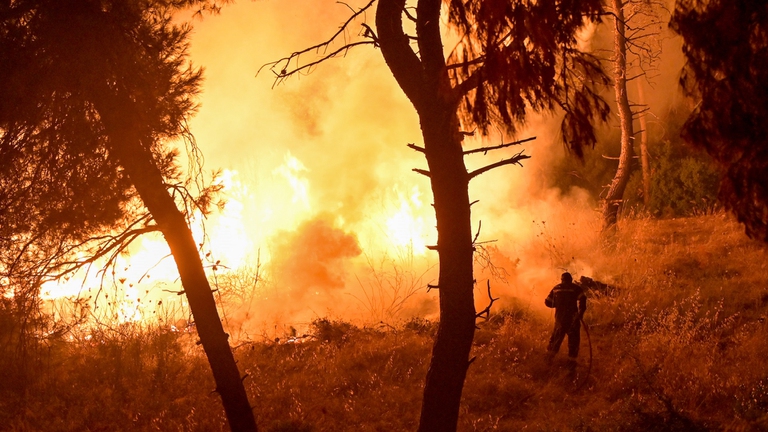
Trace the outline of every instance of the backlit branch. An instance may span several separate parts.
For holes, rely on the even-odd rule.
[[[158,230],[156,225],[139,226],[147,223],[150,219],[150,215],[143,215],[124,228],[120,233],[100,236],[95,236],[79,242],[71,243],[63,241],[57,242],[54,250],[46,252],[44,258],[34,258],[40,253],[34,248],[41,238],[37,237],[30,238],[21,248],[19,252],[0,276],[15,279],[35,279],[41,282],[64,278],[84,267],[90,269],[91,265],[123,244],[128,245],[141,234]],[[67,258],[82,250],[86,250],[90,252],[88,259],[74,260]]]
[[[492,253],[496,249],[485,246],[487,244],[496,242],[496,240],[489,240],[491,241],[474,242],[474,261],[484,272],[488,272],[497,280],[507,283],[510,275],[506,268],[494,264],[492,258]],[[519,258],[515,262],[516,266],[519,262]]]
[[[343,54],[345,56],[350,49],[356,46],[365,45],[377,45],[376,41],[359,41],[353,43],[347,44],[336,50],[324,56],[317,60],[298,66],[293,69],[282,68],[279,72],[274,72],[275,66],[279,66],[283,61],[287,65],[291,60],[296,59],[298,62],[298,57],[281,59],[276,62],[268,63],[261,67],[263,67],[271,64],[274,66],[270,68],[276,75],[276,84],[293,75],[299,74],[305,71],[310,72],[313,67],[323,62],[335,57]]]
[[[408,147],[419,152],[424,153],[426,152],[425,148],[418,146],[412,143],[407,144],[407,148]]]
[[[417,173],[421,174],[427,177],[431,178],[431,174],[429,171],[421,169],[415,168],[412,170]]]
[[[478,229],[473,239],[472,244],[474,245],[477,241],[479,237],[481,230],[482,225],[482,221],[480,220],[478,225]]]
[[[625,39],[627,52],[632,54],[633,59],[627,58],[628,69],[640,70],[626,81],[630,81],[644,76],[650,82],[652,78],[658,75],[658,66],[661,56],[663,39],[660,34],[667,21],[665,17],[671,13],[663,1],[655,0],[642,1],[634,0],[629,0],[624,3],[626,13],[625,19],[621,22],[626,30]],[[616,17],[614,12],[609,14]]]
[[[446,67],[448,70],[467,67],[472,66],[479,65],[485,62],[485,56],[481,56],[474,59],[461,62],[457,63],[448,64]]]
[[[415,23],[417,21],[416,16],[412,14],[409,10],[409,9],[413,9],[415,13],[416,8],[412,7],[405,7],[403,10],[404,13],[406,17],[410,20]]]
[[[82,267],[89,266],[103,257],[108,256],[108,262],[100,271],[104,272],[116,258],[121,253],[134,241],[141,235],[152,232],[157,232],[161,229],[156,225],[150,225],[138,228],[128,229],[116,235],[109,236],[102,242],[97,247],[96,251],[84,260],[64,262],[57,266],[58,268],[67,267],[66,269],[56,275],[56,278],[60,278],[75,272]]]
[[[650,107],[645,107],[645,108],[635,111],[632,112],[633,116],[633,117],[638,116],[644,114],[649,111],[650,111]],[[637,131],[636,133],[644,132],[642,129],[641,131]]]
[[[455,86],[455,94],[454,96],[457,101],[468,94],[473,90],[478,88],[482,83],[482,78],[481,80],[483,66],[481,66],[476,70],[464,80]]]
[[[485,154],[489,151],[500,149],[520,144],[531,141],[536,139],[538,137],[531,137],[521,140],[490,147],[485,147],[464,151],[463,154],[466,155],[476,153],[481,153]]]
[[[104,281],[108,274],[107,270],[111,268],[113,270],[109,273],[114,277],[115,273],[115,267],[117,263],[117,258],[129,247],[131,243],[144,233],[159,231],[159,227],[155,226],[151,226],[140,229],[134,230],[130,232],[126,232],[119,236],[113,244],[109,248],[99,255],[99,257],[109,254],[106,263],[95,273],[100,276],[99,290],[96,296],[97,299],[104,285]],[[89,262],[88,267],[95,262],[96,257],[94,256],[88,259]]]
[[[307,48],[292,53],[288,56],[279,59],[262,65],[257,72],[256,76],[267,66],[275,75],[275,85],[281,82],[291,76],[303,73],[309,73],[313,67],[323,62],[335,57],[345,54],[351,49],[357,46],[364,45],[371,45],[378,46],[378,38],[372,28],[364,22],[361,26],[364,30],[361,36],[370,40],[368,40],[346,43],[341,47],[329,53],[330,46],[340,38],[345,35],[352,23],[369,9],[374,4],[376,0],[370,0],[367,4],[352,14],[339,28],[331,37],[322,42]],[[317,53],[324,53],[319,59],[303,64],[299,63],[300,57],[313,51]],[[295,67],[290,65],[295,62]],[[349,7],[346,3],[340,3],[345,5]]]
[[[503,160],[486,166],[478,169],[469,173],[469,178],[470,180],[486,172],[501,166],[515,164],[522,166],[521,161],[530,158],[530,156],[522,154],[522,151],[514,156],[508,159]]]
[[[490,284],[490,279],[487,282],[487,293],[490,301],[488,305],[482,310],[476,314],[476,318],[482,318],[487,321],[490,317],[490,310],[492,306],[495,301],[499,300],[499,298],[493,298],[492,296]]]

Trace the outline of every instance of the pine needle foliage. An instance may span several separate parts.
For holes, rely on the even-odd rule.
[[[196,7],[200,11],[216,10],[216,3],[199,1],[175,1],[91,0],[87,1],[21,0],[0,5],[0,64],[8,66],[0,68],[0,252],[0,267],[5,278],[24,278],[35,286],[48,274],[64,273],[79,263],[72,260],[77,250],[101,249],[116,237],[112,233],[150,226],[151,219],[137,200],[137,195],[125,173],[108,151],[108,140],[92,95],[101,86],[119,92],[128,92],[142,111],[139,115],[148,132],[143,144],[150,149],[169,186],[175,188],[187,208],[205,208],[214,190],[203,187],[199,197],[193,199],[186,193],[192,179],[184,179],[177,161],[178,151],[167,145],[169,140],[181,138],[187,142],[193,161],[197,158],[194,140],[186,127],[186,119],[196,110],[195,100],[202,78],[202,70],[188,64],[187,53],[189,26],[172,23],[172,14],[178,7]]]
[[[602,2],[594,0],[559,0],[554,2],[494,0],[451,0],[448,4],[449,23],[459,35],[460,39],[448,58],[450,77],[461,93],[460,113],[463,126],[468,130],[477,127],[485,134],[492,125],[514,133],[524,122],[527,111],[545,112],[560,109],[565,113],[561,128],[562,138],[572,151],[581,157],[583,147],[595,145],[596,138],[593,126],[594,120],[606,120],[609,111],[608,104],[597,94],[608,82],[596,57],[578,49],[578,32],[589,22],[598,22],[603,11]]]
[[[678,2],[671,27],[684,38],[683,50],[687,61],[681,80],[682,87],[699,103],[684,128],[684,137],[690,142],[705,149],[719,164],[725,174],[720,196],[725,205],[734,211],[750,236],[768,241],[768,158],[768,131],[766,127],[768,114],[768,1],[685,0]]]

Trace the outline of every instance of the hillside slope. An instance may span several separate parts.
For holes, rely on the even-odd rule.
[[[669,220],[635,220],[622,223],[616,249],[594,252],[594,277],[617,287],[607,295],[592,294],[585,320],[589,325],[589,342],[583,333],[579,365],[574,372],[565,367],[564,351],[549,365],[543,357],[553,318],[525,307],[494,310],[489,321],[479,323],[458,426],[461,431],[637,431],[768,430],[768,281],[765,246],[744,237],[742,228],[726,215]],[[0,378],[0,424],[3,430],[72,431],[76,430],[187,431],[226,430],[217,397],[210,396],[214,386],[194,333],[173,332],[167,328],[127,326],[69,333],[73,339],[51,335],[28,347],[25,365],[13,363],[14,356],[5,356]],[[362,329],[346,322],[318,318],[312,325],[312,336],[289,343],[264,338],[239,345],[235,351],[262,431],[398,431],[415,430],[435,324],[418,317],[398,325]]]

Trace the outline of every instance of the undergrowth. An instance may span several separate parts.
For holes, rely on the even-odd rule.
[[[728,217],[719,215],[661,221],[642,219],[622,223],[615,247],[595,257],[594,278],[615,286],[610,295],[592,296],[586,318],[590,338],[582,333],[582,349],[575,372],[568,369],[562,353],[548,365],[544,349],[552,326],[551,317],[521,307],[493,312],[489,320],[479,323],[461,405],[459,431],[627,431],[768,430],[768,298],[765,247],[744,237],[739,226]],[[0,429],[14,431],[129,431],[226,431],[224,415],[207,364],[194,332],[133,325],[49,334],[29,334],[23,351],[15,328],[3,316],[1,332]],[[417,317],[395,326],[361,327],[345,321],[319,318],[310,325],[307,336],[245,341],[234,349],[260,428],[265,431],[408,431],[417,427],[423,383],[437,324]]]

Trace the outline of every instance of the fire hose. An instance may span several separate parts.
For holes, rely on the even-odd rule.
[[[589,350],[589,358],[587,371],[584,378],[581,383],[576,386],[575,391],[580,390],[587,382],[589,378],[591,372],[593,360],[593,353],[591,339],[588,326],[580,315],[579,320],[583,328],[584,328],[587,339]]]

